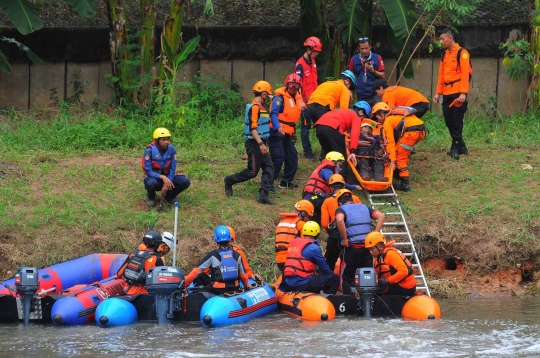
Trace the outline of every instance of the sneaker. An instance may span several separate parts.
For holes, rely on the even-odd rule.
[[[151,208],[155,206],[155,200],[153,199],[147,199],[147,205]]]
[[[311,152],[306,152],[305,154],[304,152],[304,157],[310,160],[315,160],[318,158]]]
[[[233,190],[232,185],[228,183],[227,178],[226,176],[224,179],[225,191],[226,195],[230,197],[234,196],[233,195]]]
[[[288,189],[293,189],[298,188],[298,185],[293,183],[282,180],[279,185],[279,188],[283,189],[290,188]]]

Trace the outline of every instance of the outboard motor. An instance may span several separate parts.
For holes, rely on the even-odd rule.
[[[38,270],[33,267],[20,267],[15,276],[15,284],[17,292],[21,297],[23,310],[22,315],[24,326],[29,326],[30,313],[33,303],[34,296],[38,289],[39,285],[38,274]]]
[[[174,316],[174,311],[181,309],[184,285],[184,273],[182,269],[168,266],[153,267],[148,273],[146,280],[146,287],[150,294],[154,297],[156,305],[156,315],[159,324],[171,323],[171,320]]]
[[[371,317],[371,302],[373,294],[377,292],[376,274],[375,269],[371,267],[366,267],[357,269],[356,276],[355,284],[357,291],[359,294],[359,299],[364,303],[358,305],[359,309],[363,307],[364,317],[369,318]]]

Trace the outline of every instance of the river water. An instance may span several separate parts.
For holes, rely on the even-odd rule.
[[[339,316],[334,321],[310,323],[278,313],[240,325],[217,328],[202,328],[199,323],[175,323],[168,325],[141,323],[131,326],[103,329],[95,326],[57,327],[47,324],[32,324],[26,328],[21,324],[0,324],[0,357],[210,357],[372,357],[540,357],[540,298],[502,298],[455,300],[439,300],[444,318],[432,321],[405,321],[401,319],[350,317]]]

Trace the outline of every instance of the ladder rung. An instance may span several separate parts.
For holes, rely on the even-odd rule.
[[[386,215],[400,215],[403,213],[399,212],[387,212],[382,214]]]
[[[372,205],[385,205],[388,203],[372,203]]]
[[[395,236],[404,235],[408,235],[408,232],[383,232],[383,235],[388,236]]]
[[[397,195],[392,194],[369,194],[369,196],[374,198],[379,197],[393,197]]]
[[[384,221],[383,226],[402,226],[406,223],[404,222],[385,222]]]
[[[403,242],[398,242],[391,244],[394,246],[402,246],[411,245],[411,243]],[[386,233],[383,234],[386,235]]]

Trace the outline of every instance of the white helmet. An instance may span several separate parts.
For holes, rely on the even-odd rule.
[[[164,232],[162,233],[162,237],[163,243],[165,243],[171,250],[173,249],[174,241],[174,237],[172,233],[168,232]]]

